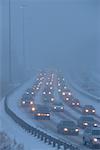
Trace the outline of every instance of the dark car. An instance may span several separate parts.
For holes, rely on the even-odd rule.
[[[30,88],[26,90],[26,94],[28,94],[34,96],[35,96],[35,90],[32,89],[34,88]]]
[[[77,125],[72,121],[61,121],[57,126],[57,132],[62,134],[71,135],[78,135],[79,133],[79,129]]]
[[[80,128],[84,128],[93,126],[97,126],[97,123],[92,116],[81,116],[78,121],[78,125]]]
[[[80,101],[78,99],[74,98],[73,99],[69,101],[69,105],[73,107],[79,107],[80,105]]]
[[[44,90],[43,90],[42,94],[42,98],[43,102],[53,102],[54,100],[53,91],[51,90],[46,89]]]
[[[32,96],[30,95],[24,94],[21,99],[21,106],[29,106],[34,104],[34,101]]]
[[[57,103],[53,103],[51,106],[51,110],[56,112],[60,112],[64,111],[64,105],[60,102],[55,102]]]
[[[37,105],[36,110],[34,112],[34,119],[39,120],[50,120],[50,112],[49,108],[43,105]]]
[[[91,105],[85,105],[82,109],[82,113],[86,115],[88,114],[89,115],[94,115],[96,111],[95,112],[95,108]]]
[[[90,146],[90,148],[96,148],[100,149],[100,127],[91,127],[93,128],[89,128],[85,129],[83,136],[83,144],[86,145]]]
[[[62,89],[61,95],[64,99],[72,97],[72,92],[68,89],[64,89],[63,91]]]

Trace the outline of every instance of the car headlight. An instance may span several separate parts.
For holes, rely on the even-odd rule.
[[[64,85],[64,89],[67,89],[66,85],[65,87]]]
[[[92,110],[93,113],[95,113],[95,110]]]
[[[64,128],[65,133],[67,131],[69,130],[66,128]]]
[[[51,98],[51,101],[54,101],[54,98]]]
[[[64,107],[61,107],[61,109],[64,109]]]
[[[51,93],[52,92],[49,92],[49,96]]]
[[[47,92],[43,92],[44,96],[46,93]]]
[[[48,116],[50,116],[50,114],[45,114]]]
[[[77,132],[80,130],[78,128],[74,130]]]
[[[70,98],[66,98],[67,102],[69,99]]]
[[[74,101],[72,104],[73,105],[75,105]]]
[[[35,107],[32,107],[32,111],[35,111]]]
[[[53,87],[50,87],[50,89],[53,89]]]
[[[82,124],[86,125],[84,126],[87,126],[89,124],[86,122]]]
[[[56,109],[56,106],[53,108]]]
[[[94,127],[97,127],[97,124],[95,122]]]
[[[88,108],[87,110],[86,108],[85,112],[89,112]]]
[[[30,101],[31,106],[33,103],[33,101]]]
[[[37,116],[41,116],[40,112],[39,114],[38,112]]]
[[[78,102],[77,105],[80,105]]]
[[[58,89],[58,92],[61,92],[61,89]]]
[[[64,96],[67,94],[64,92],[61,94]]]
[[[52,82],[50,82],[50,85],[52,85]]]
[[[34,93],[35,92],[31,92],[32,96]]]
[[[25,104],[25,101],[22,101],[22,104]]]
[[[98,141],[97,138],[93,138],[93,141],[96,142]]]
[[[29,93],[30,92],[26,92],[27,96]]]
[[[71,92],[68,92],[69,97],[71,94]]]
[[[58,86],[60,86],[60,83],[58,83]]]

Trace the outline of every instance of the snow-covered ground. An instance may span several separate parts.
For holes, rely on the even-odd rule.
[[[100,89],[100,77],[98,77],[98,73],[97,75],[96,73],[92,75],[88,74],[82,75],[84,74],[79,75],[75,75],[74,78],[72,75],[68,75],[68,78],[70,78],[70,82],[71,80],[75,87],[76,83],[77,85],[77,89],[78,89],[84,92],[84,94],[86,94],[90,96],[92,97],[90,98],[94,98],[94,99],[99,101],[100,103],[100,91],[99,93]]]
[[[95,107],[96,111],[96,112],[100,117],[100,103],[97,99],[97,97],[92,95],[89,93],[87,95],[87,92],[79,86],[77,82],[73,82],[75,81],[69,76],[66,76],[66,79],[69,86],[72,90],[73,93],[75,97],[79,98],[79,99],[81,103],[81,105],[90,104],[88,105],[93,105]]]

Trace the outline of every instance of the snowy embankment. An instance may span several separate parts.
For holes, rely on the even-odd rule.
[[[69,86],[72,90],[74,95],[75,95],[75,97],[79,98],[79,99],[81,103],[81,105],[84,105],[89,104],[90,106],[90,104],[94,106],[96,108],[96,112],[99,116],[100,114],[100,102],[99,98],[95,96],[90,94],[90,93],[87,92],[83,89],[75,82],[73,80],[68,74],[67,76],[66,79],[67,77],[67,82]]]
[[[77,76],[78,80],[74,80],[70,75],[67,75],[68,80],[69,80],[74,88],[77,88],[75,89],[82,93],[88,96],[92,99],[96,100],[96,101],[100,102],[100,95],[99,97],[100,93],[99,92],[100,86],[97,81],[98,80],[94,80],[88,77],[87,78],[86,80],[84,77],[78,78]]]

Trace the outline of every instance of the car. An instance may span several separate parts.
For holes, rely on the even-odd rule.
[[[34,112],[34,119],[39,120],[50,120],[50,111],[48,107],[43,105],[38,105],[37,104],[36,109]]]
[[[33,88],[29,88],[25,91],[27,92],[25,93],[30,95],[35,96],[35,90],[34,92]]]
[[[83,134],[83,144],[86,145],[87,145],[91,148],[99,148],[100,150],[100,127],[93,127],[89,128],[86,128]]]
[[[78,99],[74,98],[73,99],[69,101],[69,105],[73,107],[79,107],[80,105],[80,101]]]
[[[82,112],[83,114],[88,115],[94,115],[96,112],[95,108],[91,105],[85,105],[84,107],[83,105]]]
[[[30,95],[24,94],[21,99],[21,106],[29,106],[34,104],[34,101],[32,96]]]
[[[64,110],[64,105],[60,102],[55,102],[53,103],[52,103],[51,107],[51,111],[59,112],[63,112]]]
[[[53,91],[52,90],[44,89],[42,92],[42,98],[43,102],[50,102],[54,101]]]
[[[84,128],[92,126],[97,126],[97,123],[92,116],[88,116],[84,115],[86,116],[81,116],[78,120],[77,122],[79,127],[84,129]]]
[[[74,97],[72,95],[70,96],[66,95],[64,96],[60,96],[61,100],[62,99],[69,104],[71,103]]]
[[[60,122],[57,126],[57,132],[61,134],[70,135],[78,135],[79,133],[79,129],[77,125],[72,121],[68,120],[63,120],[65,121],[60,121]]]
[[[63,89],[61,95],[64,97],[68,97],[72,96],[72,92],[68,89],[64,89],[64,91]]]

